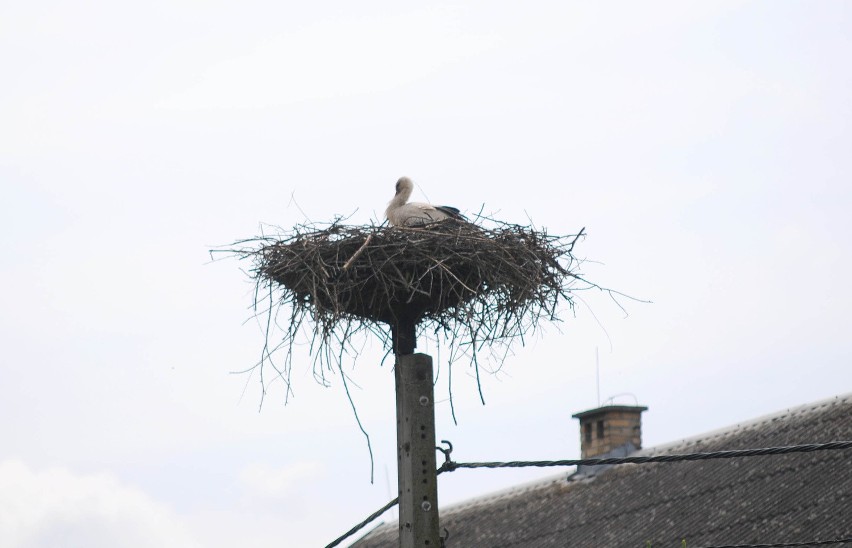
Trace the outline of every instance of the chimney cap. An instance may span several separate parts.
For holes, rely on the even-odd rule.
[[[577,413],[572,415],[572,418],[581,419],[618,411],[642,413],[641,412],[648,410],[648,407],[642,406],[612,405],[600,407]]]

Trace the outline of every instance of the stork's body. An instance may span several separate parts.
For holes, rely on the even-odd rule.
[[[398,226],[413,226],[422,225],[450,218],[462,219],[458,209],[450,206],[435,206],[431,204],[414,202],[407,203],[413,190],[413,182],[407,177],[401,177],[396,184],[396,193],[386,209],[386,216],[391,225]]]

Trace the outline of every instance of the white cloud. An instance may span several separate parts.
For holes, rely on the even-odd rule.
[[[156,547],[192,547],[198,545],[169,509],[137,489],[122,484],[112,476],[105,474],[77,475],[64,468],[34,470],[21,461],[9,460],[0,463],[0,548],[36,548],[54,546],[100,548],[125,547],[129,548]]]

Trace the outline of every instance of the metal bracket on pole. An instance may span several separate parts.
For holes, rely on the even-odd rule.
[[[441,544],[439,529],[435,443],[434,399],[432,358],[425,354],[396,355],[395,379],[396,383],[398,476],[399,496],[399,538],[401,548],[428,547],[438,548]]]

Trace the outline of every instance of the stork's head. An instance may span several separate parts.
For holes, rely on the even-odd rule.
[[[413,189],[413,184],[411,180],[407,177],[403,176],[397,181],[396,186],[396,194],[398,195],[402,193],[406,192],[410,194]]]

